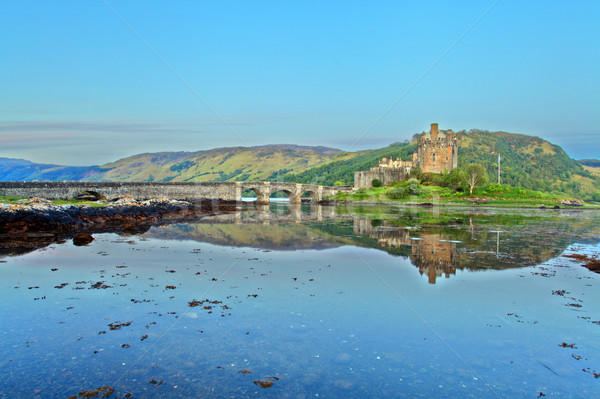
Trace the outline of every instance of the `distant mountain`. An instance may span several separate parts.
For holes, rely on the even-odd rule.
[[[600,167],[600,160],[594,159],[585,159],[577,161],[584,166],[594,167],[596,168]]]
[[[104,172],[99,166],[82,167],[65,166],[48,164],[39,164],[20,159],[4,158],[0,158],[0,181],[50,181],[79,180],[90,179]]]
[[[60,181],[64,180],[83,181],[221,181],[277,180],[280,175],[291,172],[301,172],[311,167],[330,162],[335,159],[346,159],[352,157],[355,153],[343,153],[338,149],[326,147],[314,147],[284,144],[252,147],[233,147],[194,152],[168,152],[139,154],[100,166],[78,167],[44,164],[39,164],[22,159],[0,158],[0,181]]]
[[[577,161],[583,166],[583,168],[587,171],[588,171],[594,175],[600,177],[600,160],[594,159],[585,159]]]

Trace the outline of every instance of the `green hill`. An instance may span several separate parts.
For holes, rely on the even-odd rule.
[[[364,151],[356,153],[353,157],[348,159],[338,159],[331,162],[305,171],[297,174],[289,173],[283,176],[283,180],[289,182],[308,183],[313,184],[332,185],[336,182],[341,182],[348,185],[353,185],[354,171],[367,170],[371,167],[376,166],[383,157],[392,157],[395,159],[400,158],[404,160],[412,160],[412,155],[416,149],[416,143],[394,143],[387,147],[379,149]],[[339,154],[341,158],[343,154]]]
[[[340,154],[340,150],[322,147],[307,147],[288,145],[276,145],[272,146],[219,148],[191,153],[183,152],[153,153],[139,154],[111,163],[102,166],[105,171],[100,175],[96,176],[91,180],[116,181],[223,181],[276,180],[278,175],[290,172],[300,172],[338,158],[347,159],[354,154]]]
[[[600,176],[594,174],[590,166],[588,171],[577,161],[570,158],[561,147],[552,144],[538,137],[502,132],[492,132],[475,129],[468,131],[457,131],[459,142],[458,160],[460,168],[472,163],[481,163],[487,170],[491,181],[495,181],[498,171],[497,165],[498,153],[501,153],[501,183],[550,193],[576,195],[588,199],[600,200]],[[376,165],[381,158],[391,156],[409,160],[416,147],[416,142],[408,143],[398,143],[382,149],[366,151],[350,159],[336,161],[296,174],[288,173],[283,179],[290,182],[315,183],[330,185],[338,181],[352,185],[354,171],[365,170]]]
[[[267,146],[219,148],[195,152],[167,152],[138,154],[100,166],[80,167],[40,164],[20,159],[0,158],[0,181],[61,181],[65,180],[78,181],[199,181],[234,181],[257,180],[278,180],[279,176],[291,172],[298,173],[319,165],[340,159],[349,159],[358,153],[343,153],[338,149],[323,147],[315,147],[291,145],[265,145]]]
[[[497,165],[498,152],[501,156],[501,183],[513,186],[520,186],[527,189],[559,194],[574,194],[589,199],[600,199],[600,179],[584,169],[579,162],[569,157],[560,146],[554,145],[538,137],[502,132],[491,132],[483,130],[458,131],[459,145],[459,167],[463,167],[471,163],[480,163],[486,167],[491,181],[495,181],[498,172]]]

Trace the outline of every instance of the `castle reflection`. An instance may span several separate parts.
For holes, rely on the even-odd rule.
[[[426,275],[430,284],[435,284],[437,278],[443,276],[447,278],[456,274],[456,264],[458,257],[456,243],[440,234],[435,233],[431,234],[420,234],[419,237],[411,236],[411,230],[394,226],[390,226],[388,222],[382,221],[383,225],[373,226],[373,220],[369,219],[354,219],[354,233],[358,235],[367,235],[376,240],[385,251],[393,248],[406,247],[410,247],[410,258],[413,264],[418,268],[421,275]]]

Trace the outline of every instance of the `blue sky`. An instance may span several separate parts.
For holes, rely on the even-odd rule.
[[[48,2],[24,0],[0,3],[0,156],[71,165],[101,164],[141,152],[192,151],[218,147],[283,143],[330,146],[350,150],[382,147],[428,129],[431,122],[456,130],[478,128],[536,135],[562,146],[574,158],[600,158],[600,1],[470,1],[378,2],[190,1],[174,2],[101,0]]]

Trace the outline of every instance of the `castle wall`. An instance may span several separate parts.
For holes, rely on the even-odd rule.
[[[399,168],[381,167],[374,167],[367,171],[356,171],[354,177],[354,188],[368,188],[372,187],[372,181],[375,179],[379,179],[386,186],[392,183],[405,180],[410,176],[410,167]]]

